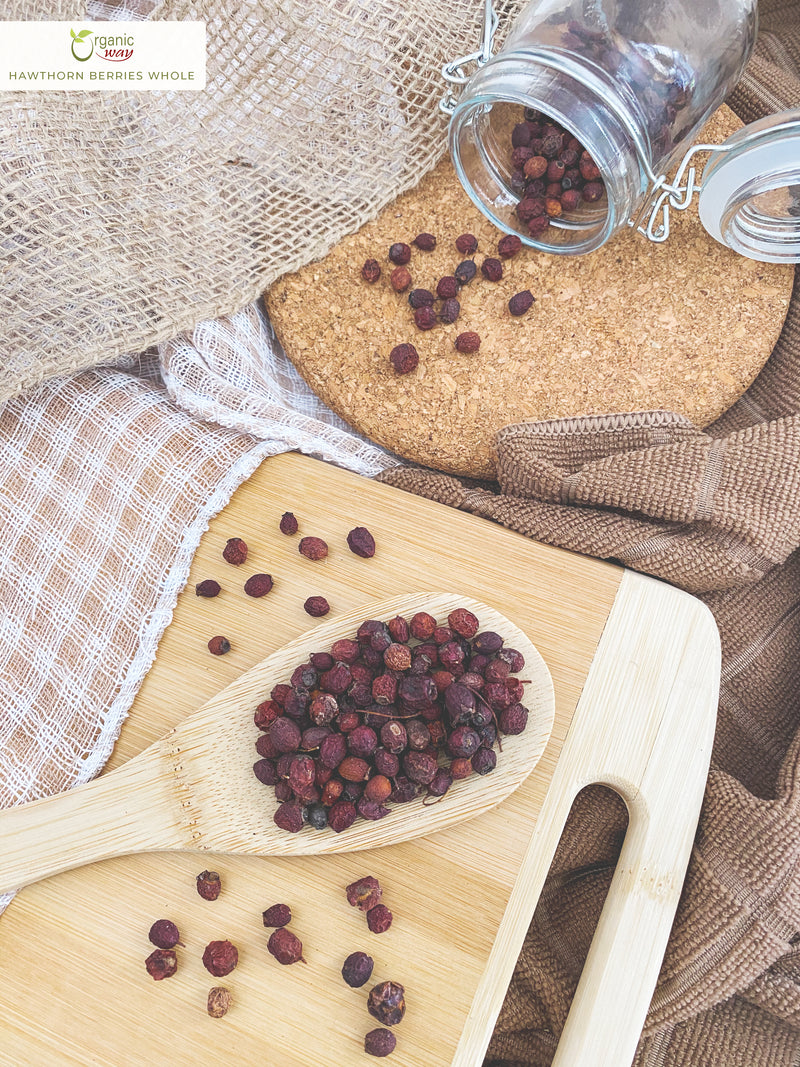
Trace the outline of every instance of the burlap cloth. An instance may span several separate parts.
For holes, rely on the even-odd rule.
[[[796,282],[788,318],[772,357],[745,396],[704,433],[676,414],[660,411],[509,426],[498,434],[498,485],[489,488],[419,469],[393,469],[380,479],[498,522],[538,540],[618,562],[664,579],[700,596],[713,611],[721,633],[723,656],[718,726],[704,805],[682,898],[636,1060],[637,1067],[791,1067],[800,1063],[800,546],[800,282]],[[532,924],[489,1049],[487,1067],[538,1067],[551,1061],[610,878],[625,826],[624,806],[614,793],[600,787],[585,791],[577,801]],[[800,7],[795,0],[763,0],[758,51],[729,104],[746,120],[800,104]]]

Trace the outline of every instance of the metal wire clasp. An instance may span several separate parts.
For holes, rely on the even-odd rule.
[[[636,226],[638,231],[655,243],[661,243],[667,240],[670,230],[670,209],[683,210],[689,207],[695,194],[702,190],[702,184],[696,180],[696,167],[689,165],[691,159],[696,153],[703,152],[715,153],[727,151],[728,145],[695,144],[686,152],[671,182],[667,181],[666,175],[654,176],[648,165],[646,169],[651,182],[650,194],[641,211],[629,222],[629,226]],[[649,210],[649,214],[646,225],[641,221]]]
[[[478,51],[457,58],[442,66],[442,76],[449,85],[465,85],[473,71],[467,72],[464,68],[470,64],[475,64],[478,69],[483,66],[491,59],[494,38],[499,22],[499,18],[494,9],[492,0],[484,0],[484,12],[481,45]],[[449,87],[439,104],[440,110],[448,116],[452,116],[458,101],[458,97]]]

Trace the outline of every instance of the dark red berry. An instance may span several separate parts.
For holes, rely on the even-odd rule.
[[[352,552],[362,558],[372,558],[375,554],[376,548],[374,538],[368,529],[361,527],[356,527],[349,532],[347,536],[347,542],[348,546]]]
[[[145,960],[146,969],[148,973],[156,982],[173,976],[177,970],[177,956],[173,949],[160,949],[156,948]]]
[[[309,560],[316,561],[326,558],[328,554],[328,547],[325,541],[318,537],[309,536],[301,539],[298,546],[299,553]]]
[[[256,598],[262,597],[269,593],[273,587],[273,580],[271,575],[265,573],[253,574],[245,583],[244,591],[247,595]]]
[[[171,949],[181,944],[179,931],[174,922],[166,919],[156,920],[151,927],[148,936],[152,944],[161,949]]]
[[[422,288],[418,288],[411,291],[408,298],[409,305],[415,310],[421,307],[428,306],[432,306],[435,302],[435,297],[433,293],[426,289]]]
[[[461,354],[473,354],[479,350],[481,341],[479,335],[473,331],[469,331],[458,335],[455,341],[455,347]]]
[[[367,1054],[377,1057],[385,1057],[391,1054],[394,1050],[396,1046],[396,1037],[392,1032],[386,1029],[377,1028],[365,1034],[364,1045],[364,1049]]]
[[[440,298],[445,299],[453,298],[457,295],[458,289],[458,282],[454,276],[446,276],[441,278],[437,284],[437,294]]]
[[[423,233],[417,234],[412,243],[421,250],[430,252],[434,250],[437,242],[435,236],[429,233]]]
[[[411,258],[411,249],[409,245],[401,242],[398,242],[391,245],[389,249],[388,256],[389,260],[396,265],[403,266],[407,264]]]
[[[386,905],[379,903],[370,909],[367,913],[367,924],[370,931],[377,934],[382,933],[388,930],[392,923],[393,917],[392,913]]]
[[[410,271],[404,266],[398,266],[392,272],[390,276],[390,284],[395,292],[401,293],[407,290],[411,285],[413,280]]]
[[[448,324],[452,324],[458,319],[461,310],[461,306],[458,300],[453,298],[443,300],[439,313],[439,317],[442,322]]]
[[[203,965],[214,977],[223,977],[232,972],[238,964],[238,950],[229,940],[211,941],[205,948],[202,959]]]
[[[417,368],[419,361],[419,356],[415,347],[409,343],[404,343],[394,347],[390,353],[389,359],[396,373],[401,374],[405,374],[410,373]]]
[[[319,596],[313,596],[306,599],[303,606],[306,613],[315,618],[322,617],[328,614],[330,610],[330,606],[326,598]]]
[[[502,264],[499,259],[489,257],[483,261],[481,268],[481,272],[486,279],[493,282],[501,280],[503,273],[503,269]]]
[[[367,982],[372,974],[374,963],[372,957],[361,951],[357,951],[350,954],[344,961],[341,972],[345,982],[353,988],[359,988]]]
[[[298,521],[292,512],[287,512],[282,515],[279,525],[280,532],[286,535],[292,535],[298,532]]]
[[[503,258],[510,258],[516,255],[520,250],[522,246],[521,239],[515,234],[506,234],[498,243],[498,253]]]
[[[221,591],[221,587],[218,582],[212,579],[206,579],[195,585],[195,592],[198,597],[211,598],[218,596]]]
[[[508,305],[510,313],[514,316],[519,316],[523,315],[530,309],[534,302],[534,298],[530,290],[524,290],[514,295],[509,301]]]
[[[230,641],[225,637],[220,634],[209,639],[207,647],[211,653],[218,656],[227,654],[231,649]]]
[[[457,237],[455,243],[457,249],[463,256],[471,256],[477,251],[478,245],[478,240],[476,236],[470,233],[464,233]]]
[[[381,275],[381,267],[377,260],[373,259],[368,259],[364,264],[361,271],[362,278],[370,284],[377,282]]]
[[[414,315],[414,320],[418,329],[423,330],[427,330],[431,329],[436,325],[438,320],[437,315],[433,308],[428,306],[424,306],[415,310]]]
[[[297,936],[285,927],[280,927],[271,934],[268,943],[268,949],[271,955],[282,965],[289,965],[299,962],[304,962],[302,942]]]
[[[240,538],[236,537],[228,540],[222,554],[224,559],[228,562],[234,565],[241,565],[246,561],[248,553],[248,545]]]

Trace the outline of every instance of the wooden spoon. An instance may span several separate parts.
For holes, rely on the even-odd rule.
[[[0,891],[12,890],[59,872],[110,857],[144,851],[170,850],[288,856],[356,851],[397,843],[433,832],[479,815],[511,794],[534,768],[549,738],[554,719],[554,696],[549,670],[529,639],[505,617],[480,602],[450,594],[417,594],[397,597],[325,622],[287,644],[237,679],[198,711],[126,764],[98,779],[64,793],[0,812]],[[252,771],[258,732],[253,723],[254,709],[314,651],[326,651],[337,637],[352,637],[364,618],[388,619],[425,610],[442,622],[455,607],[466,607],[478,616],[481,630],[495,630],[526,659],[521,677],[528,680],[524,701],[531,714],[524,734],[502,737],[495,771],[455,782],[443,799],[424,804],[421,797],[407,804],[391,805],[391,814],[374,823],[361,819],[341,833],[307,827],[295,834],[277,828],[272,818],[276,805],[272,788],[259,784]]]

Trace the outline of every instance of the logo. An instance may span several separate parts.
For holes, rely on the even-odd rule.
[[[93,56],[105,61],[118,63],[130,60],[133,55],[134,39],[132,35],[110,36],[103,36],[95,34],[92,30],[85,29],[76,34],[71,27],[70,32],[72,38],[71,49],[73,57],[79,62],[85,62]],[[94,40],[88,40],[94,34]],[[85,52],[88,44],[89,51]]]
[[[94,49],[94,43],[87,40],[88,37],[92,35],[93,31],[89,30],[82,30],[77,35],[71,27],[70,31],[72,39],[71,50],[73,57],[79,62],[85,62],[92,57]],[[82,46],[89,43],[89,53],[81,56],[76,50],[76,45]]]

